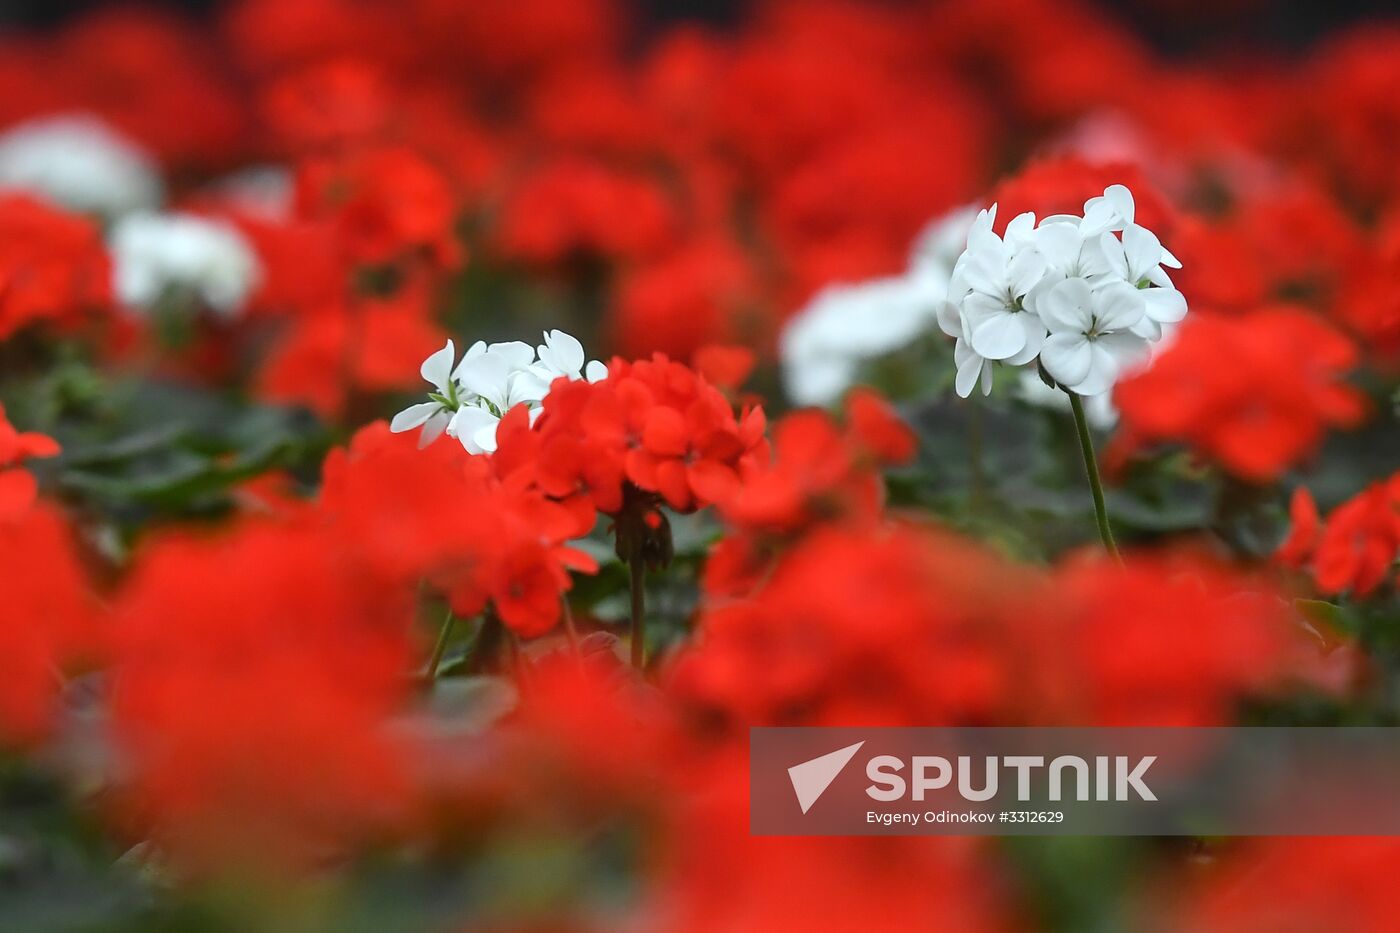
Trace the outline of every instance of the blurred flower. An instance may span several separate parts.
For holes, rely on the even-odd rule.
[[[1275,555],[1281,563],[1299,569],[1309,568],[1319,590],[1328,595],[1347,593],[1359,598],[1370,595],[1391,575],[1400,552],[1400,473],[1388,479],[1375,483],[1331,512],[1324,523],[1320,521],[1316,506],[1307,490],[1301,487],[1295,492],[1291,505],[1292,530]]]
[[[109,237],[114,266],[114,285],[118,298],[129,308],[149,313],[169,301],[179,302],[192,297],[203,306],[226,318],[240,314],[260,279],[261,268],[254,250],[237,227],[224,221],[187,214],[132,213],[118,221]]]
[[[6,417],[4,407],[0,404],[0,521],[21,514],[34,502],[37,491],[37,485],[31,473],[19,468],[27,459],[53,457],[60,453],[60,447],[51,437],[33,432],[18,432]]]
[[[12,127],[0,135],[0,188],[28,191],[69,209],[116,218],[132,211],[155,209],[162,199],[162,186],[157,165],[148,153],[95,116],[83,114],[45,116]]]
[[[110,300],[110,265],[97,225],[87,218],[64,212],[26,194],[0,195],[0,341],[31,324],[42,322],[68,327],[82,320],[90,312],[105,308]]]
[[[1252,482],[1269,482],[1316,449],[1328,429],[1356,425],[1367,411],[1364,397],[1342,379],[1357,362],[1354,344],[1320,320],[1295,308],[1274,306],[1240,317],[1202,316],[1183,325],[1171,346],[1158,356],[1150,368],[1118,384],[1114,396],[1122,414],[1122,433],[1114,443],[1118,455],[1148,443],[1179,441],[1234,474]]]

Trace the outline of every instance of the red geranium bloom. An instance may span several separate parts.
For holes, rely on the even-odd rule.
[[[1269,482],[1316,449],[1328,428],[1355,426],[1367,411],[1363,395],[1340,381],[1343,374],[1355,364],[1356,350],[1348,340],[1315,318],[1295,309],[1280,306],[1236,318],[1200,315],[1187,319],[1174,342],[1146,372],[1117,384],[1114,397],[1122,412],[1124,435],[1118,439],[1119,451],[1143,443],[1178,441],[1246,481]]]
[[[56,456],[60,451],[59,445],[49,437],[33,432],[18,432],[7,419],[3,405],[0,405],[0,521],[21,514],[33,503],[37,492],[37,485],[32,475],[26,471],[18,468],[26,459]]]
[[[1302,487],[1295,492],[1292,504],[1292,531],[1275,556],[1282,564],[1299,569],[1310,566],[1319,590],[1329,594],[1349,592],[1358,597],[1368,595],[1386,580],[1400,551],[1400,473],[1385,481],[1376,483],[1337,508],[1321,523],[1311,495]]]
[[[101,654],[96,606],[82,572],[69,528],[57,511],[41,503],[0,517],[0,566],[4,567],[3,597],[0,601],[0,656],[5,658],[4,676],[0,676],[0,745],[40,741],[50,728],[65,668],[75,661]]]
[[[47,321],[65,327],[81,321],[85,313],[108,306],[110,299],[110,276],[109,263],[98,226],[86,218],[66,213],[25,194],[0,194],[0,341],[33,322]]]

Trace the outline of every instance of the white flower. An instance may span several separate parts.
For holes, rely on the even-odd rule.
[[[573,337],[557,330],[545,334],[546,344],[538,348],[542,359],[536,361],[536,348],[519,341],[488,344],[481,340],[472,345],[454,369],[455,347],[451,340],[422,364],[422,375],[437,390],[429,394],[429,401],[412,405],[397,414],[389,426],[396,434],[422,426],[420,446],[426,446],[444,433],[457,439],[472,455],[496,450],[496,431],[502,417],[514,407],[526,405],[532,425],[542,412],[541,403],[547,395],[552,379],[542,378],[563,366],[568,370],[557,374],[581,379],[580,371],[586,370],[592,383],[607,377],[606,368],[599,363],[584,364],[583,346]]]
[[[821,405],[834,403],[855,380],[861,364],[897,350],[932,328],[938,304],[946,295],[946,277],[929,270],[852,285],[830,286],[819,293],[788,324],[778,341],[787,396],[800,405]]]
[[[129,309],[150,310],[172,295],[192,294],[211,310],[229,317],[238,314],[260,279],[261,269],[257,256],[241,232],[229,223],[188,214],[158,214],[143,212],[126,215],[116,224],[109,237],[116,294]]]
[[[155,208],[162,199],[162,186],[156,163],[145,151],[94,116],[83,114],[63,114],[43,117],[16,125],[0,135],[0,188],[25,190],[73,210],[94,213],[113,219],[129,211]]]
[[[430,401],[412,405],[395,415],[390,424],[392,433],[401,433],[421,427],[419,446],[424,448],[443,434],[460,404],[461,389],[454,372],[455,346],[450,337],[443,348],[429,356],[422,364],[420,371],[424,379],[437,390],[430,394]]]
[[[496,448],[496,430],[501,419],[510,409],[522,403],[530,407],[532,424],[543,409],[533,406],[543,399],[549,390],[531,370],[536,352],[527,344],[515,342],[488,346],[479,343],[472,348],[455,374],[469,395],[448,424],[447,433],[460,441],[469,453],[493,452]]]
[[[587,361],[583,346],[575,337],[556,329],[543,334],[545,343],[537,347],[538,361],[529,370],[542,381],[546,391],[553,381],[562,376],[574,381],[585,378],[590,382],[598,382],[607,377],[607,366],[599,361]]]
[[[991,229],[996,209],[995,204],[974,226],[969,236],[967,248],[954,271],[953,280],[968,291],[960,302],[969,344],[979,355],[991,360],[1006,360],[1018,366],[1036,357],[1047,331],[1039,317],[1024,307],[1025,296],[1044,278],[1048,268],[1045,259],[1032,243],[1035,219],[1031,213],[1021,214],[1009,223],[1005,237],[998,237]]]
[[[1048,291],[1040,302],[1040,312],[1050,331],[1039,357],[1046,370],[1058,383],[1083,396],[1098,395],[1109,390],[1123,370],[1146,357],[1149,342],[1132,331],[1145,314],[1145,304],[1140,291],[1124,282],[1110,281],[1093,288],[1087,280],[1075,278],[1063,281]]]

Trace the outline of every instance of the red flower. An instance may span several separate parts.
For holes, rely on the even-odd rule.
[[[1341,376],[1355,364],[1356,350],[1348,340],[1317,319],[1295,309],[1279,307],[1236,318],[1198,315],[1185,321],[1174,344],[1144,373],[1117,384],[1114,397],[1122,413],[1124,433],[1117,441],[1121,450],[1145,443],[1179,441],[1241,478],[1256,482],[1270,482],[1316,449],[1328,429],[1356,425],[1367,409],[1363,395],[1341,382]]]
[[[45,321],[66,327],[81,321],[87,312],[106,307],[110,300],[110,267],[97,225],[88,219],[63,212],[25,194],[0,195],[0,341],[32,323]]]
[[[388,728],[405,695],[410,658],[411,591],[383,587],[359,570],[337,537],[307,521],[246,523],[217,540],[171,537],[146,550],[118,605],[111,727],[131,774],[118,793],[123,815],[189,868],[206,868],[232,862],[263,870],[312,866],[348,843],[391,826],[404,802],[404,749]]]
[[[480,612],[490,600],[507,626],[528,637],[545,633],[559,620],[561,594],[571,588],[569,569],[594,572],[596,563],[564,542],[587,532],[593,518],[591,511],[582,527],[576,512],[549,500],[518,476],[499,482],[485,459],[469,458],[456,444],[434,444],[420,451],[408,435],[392,435],[382,422],[358,431],[348,450],[335,452],[327,459],[322,504],[325,517],[369,576],[409,592],[423,579],[445,591],[458,615],[468,618]]]
[[[554,160],[524,176],[515,186],[506,203],[497,236],[498,249],[507,257],[540,264],[557,263],[581,255],[610,259],[637,258],[658,254],[674,238],[678,222],[675,212],[660,185],[652,179],[621,171],[600,162],[570,158]]]
[[[442,172],[410,148],[386,147],[366,149],[340,158],[306,162],[298,176],[298,193],[303,216],[330,218],[336,225],[344,247],[354,262],[376,265],[417,257],[426,259],[438,267],[453,268],[461,262],[461,248],[456,239],[457,206],[455,196]]]
[[[1289,536],[1275,556],[1284,565],[1300,569],[1310,566],[1318,588],[1327,595],[1348,592],[1357,597],[1367,596],[1386,580],[1400,551],[1400,473],[1387,480],[1376,483],[1334,510],[1322,525],[1310,494],[1302,487],[1295,492],[1292,504],[1293,525]]]
[[[42,503],[0,520],[0,566],[4,567],[3,597],[0,601],[0,655],[5,658],[4,676],[0,678],[0,745],[35,742],[43,738],[51,724],[64,670],[73,662],[101,654],[100,633],[95,623],[97,615],[69,530],[59,513]]]
[[[47,436],[32,432],[18,432],[7,419],[3,405],[0,405],[0,522],[24,512],[34,502],[37,491],[37,485],[32,475],[18,467],[29,458],[42,458],[56,456],[60,451],[59,445]]]

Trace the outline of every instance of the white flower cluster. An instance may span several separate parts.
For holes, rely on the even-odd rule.
[[[978,210],[965,206],[931,223],[914,245],[908,270],[902,275],[853,284],[832,285],[822,290],[791,320],[781,335],[779,348],[786,392],[794,402],[803,405],[833,404],[856,379],[862,365],[898,350],[934,328],[937,306],[946,298],[952,268]]]
[[[195,298],[213,312],[226,317],[238,314],[261,279],[261,267],[257,255],[240,230],[231,223],[184,213],[143,212],[128,213],[111,228],[108,245],[113,260],[115,291],[125,307],[146,312],[172,296]]]
[[[1186,314],[1187,304],[1162,267],[1180,268],[1180,264],[1151,231],[1135,223],[1135,203],[1128,188],[1116,184],[1085,203],[1083,216],[1054,215],[1037,222],[1032,212],[1011,219],[1002,237],[993,232],[997,205],[979,213],[967,236],[967,247],[955,263],[946,300],[938,305],[939,328],[955,339],[956,391],[966,398],[980,382],[984,394],[991,392],[993,361],[1022,366],[1038,359],[1046,373],[1063,387],[1085,397],[1106,393],[1123,373],[1148,358],[1151,345]]]
[[[480,340],[470,347],[457,365],[453,340],[425,360],[420,373],[436,390],[429,393],[430,401],[410,406],[392,418],[390,429],[397,434],[421,427],[420,447],[431,443],[445,433],[459,440],[470,454],[495,451],[497,425],[506,412],[520,404],[528,405],[532,424],[542,410],[540,406],[554,380],[560,377],[597,382],[607,377],[607,367],[599,361],[587,361],[582,344],[574,337],[556,329],[544,334],[544,343],[536,348],[520,341],[488,344]]]
[[[95,116],[81,113],[45,116],[13,126],[0,135],[0,188],[30,191],[68,209],[114,218],[130,211],[153,208],[161,201],[163,188],[155,159],[146,151]]]

